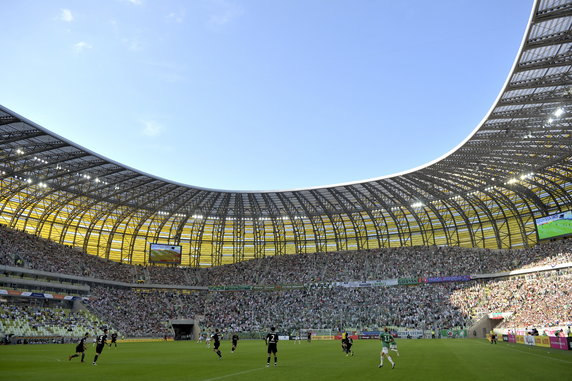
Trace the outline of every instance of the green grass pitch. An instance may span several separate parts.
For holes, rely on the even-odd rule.
[[[220,361],[213,351],[193,341],[180,342],[120,343],[118,349],[106,347],[99,359],[97,366],[91,366],[95,348],[89,345],[85,363],[80,363],[78,358],[68,361],[67,356],[74,352],[75,345],[24,345],[0,346],[0,380],[62,380],[76,379],[84,381],[93,380],[191,380],[204,381],[227,380],[361,380],[511,380],[568,380],[572,372],[572,352],[504,343],[494,345],[479,339],[444,340],[399,340],[400,357],[390,352],[397,365],[393,370],[386,359],[383,368],[378,368],[380,343],[376,340],[354,341],[355,357],[348,357],[342,352],[339,341],[314,341],[310,343],[279,342],[278,367],[266,368],[266,348],[263,341],[241,340],[236,353],[230,353],[230,342],[225,340],[221,346],[223,357]]]

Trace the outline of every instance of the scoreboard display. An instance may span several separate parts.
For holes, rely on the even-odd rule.
[[[540,218],[535,219],[537,229],[538,239],[541,240],[570,235],[572,235],[572,211],[566,211]]]
[[[149,259],[149,263],[172,264],[181,264],[181,245],[173,245],[154,243],[150,243]]]

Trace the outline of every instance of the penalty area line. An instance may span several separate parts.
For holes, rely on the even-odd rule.
[[[205,379],[201,381],[211,381],[220,380],[226,378],[240,375],[247,374],[252,372],[261,370],[266,368],[256,368],[252,369],[240,372],[229,374],[217,377]]]

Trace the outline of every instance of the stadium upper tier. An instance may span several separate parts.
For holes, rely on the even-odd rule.
[[[503,89],[486,117],[467,139],[445,156],[420,168],[399,174],[359,182],[304,189],[277,191],[235,191],[208,189],[180,184],[138,171],[89,151],[0,106],[0,222],[58,242],[81,248],[90,254],[128,263],[146,263],[150,242],[182,246],[182,265],[212,266],[272,255],[419,245],[453,245],[470,247],[503,248],[528,246],[537,242],[534,219],[572,208],[571,160],[572,154],[572,49],[572,1],[542,0],[535,3],[522,45]]]

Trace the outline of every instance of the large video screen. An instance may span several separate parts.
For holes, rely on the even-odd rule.
[[[181,264],[181,246],[177,245],[169,245],[165,244],[152,243],[150,244],[149,261],[151,263],[174,264]]]
[[[564,236],[568,235],[572,235],[572,211],[567,211],[545,217],[539,218],[535,220],[537,228],[538,239],[541,240]]]

